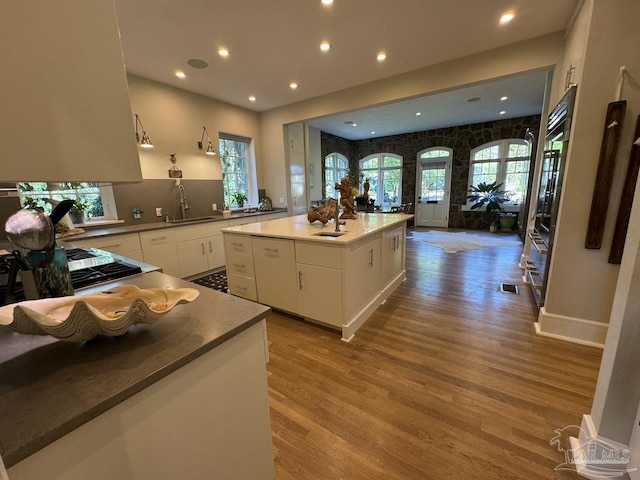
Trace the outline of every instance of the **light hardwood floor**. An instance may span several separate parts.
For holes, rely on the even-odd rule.
[[[590,411],[602,350],[535,336],[533,325],[538,311],[517,267],[522,247],[487,248],[450,254],[419,241],[420,230],[407,240],[407,279],[361,328],[350,343],[342,342],[338,333],[276,312],[267,322],[270,345],[269,384],[276,476],[277,480],[328,479],[429,479],[513,479],[540,480],[581,478],[572,472],[554,471],[554,467],[563,462],[564,455],[549,444],[555,429],[580,423],[582,414]],[[499,292],[500,281],[520,284],[520,295]]]

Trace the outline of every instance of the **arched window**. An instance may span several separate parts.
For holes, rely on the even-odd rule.
[[[447,167],[450,169],[452,154],[452,149],[444,147],[433,147],[418,153],[419,163],[418,184],[420,200],[430,202],[444,200],[449,188],[450,181],[447,177]]]
[[[385,207],[401,205],[402,201],[402,168],[403,158],[397,155],[388,153],[380,153],[368,156],[360,160],[359,165],[360,174],[365,179],[369,179],[370,186],[369,197],[375,199],[375,204]]]
[[[478,147],[471,152],[470,162],[469,183],[475,186],[482,182],[487,183],[497,182],[502,184],[501,190],[507,191],[508,204],[521,204],[525,199],[530,162],[530,146],[522,139],[506,139],[487,143]]]
[[[348,159],[340,153],[331,153],[325,157],[324,164],[325,198],[331,197],[335,198],[336,196],[334,186],[337,183],[348,174]]]

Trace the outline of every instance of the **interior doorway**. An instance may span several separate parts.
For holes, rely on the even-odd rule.
[[[450,199],[452,150],[445,147],[434,147],[419,152],[417,156],[415,225],[425,227],[447,227]]]

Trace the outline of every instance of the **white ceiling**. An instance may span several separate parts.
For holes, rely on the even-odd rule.
[[[527,39],[561,30],[566,27],[579,0],[337,0],[329,7],[315,0],[116,0],[126,68],[132,73],[259,112]],[[544,85],[539,74],[529,78],[506,79],[495,86],[475,86],[458,93],[450,92],[377,108],[372,111],[341,115],[334,120],[318,119],[311,123],[321,129],[344,136],[344,121],[356,121],[367,128],[357,134],[351,131],[346,138],[367,138],[372,130],[379,136],[402,131],[414,131],[499,118],[499,96],[508,95],[506,117],[540,112]],[[517,15],[506,27],[498,24],[499,17],[508,9]],[[190,59],[200,59],[209,63],[206,69],[193,68],[186,63]],[[219,47],[228,48],[231,56],[222,59],[216,52]],[[333,46],[329,52],[321,52],[318,45],[325,40]],[[384,62],[378,62],[375,57],[380,50],[389,55]],[[174,76],[175,70],[183,70],[187,76],[183,80]],[[415,121],[415,111],[423,111],[420,126]],[[483,99],[473,104],[465,101],[475,95]],[[291,90],[288,85],[292,80],[299,84],[298,90]],[[258,97],[256,102],[248,101],[250,94]]]

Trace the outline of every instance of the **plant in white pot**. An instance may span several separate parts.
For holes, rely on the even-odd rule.
[[[69,212],[70,218],[74,224],[81,224],[85,222],[85,212],[89,207],[89,203],[86,201],[79,198],[75,200],[75,201]]]
[[[498,228],[498,218],[495,212],[504,212],[502,205],[507,200],[506,191],[500,190],[502,183],[493,182],[491,183],[482,182],[475,186],[470,186],[469,190],[470,194],[466,198],[473,203],[471,207],[472,210],[477,210],[485,206],[485,211],[490,214],[491,218],[490,231],[495,232]]]

